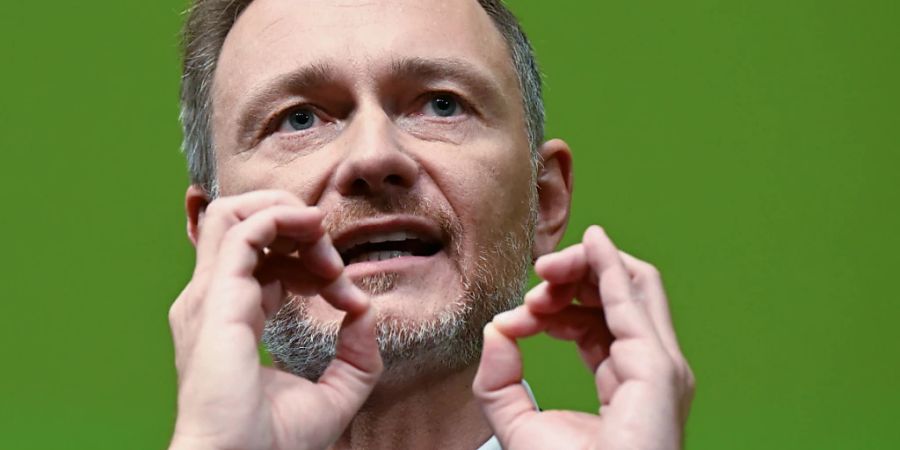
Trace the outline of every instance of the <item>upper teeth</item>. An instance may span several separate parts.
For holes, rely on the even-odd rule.
[[[378,261],[401,257],[402,256],[412,256],[412,253],[397,251],[378,251],[374,252],[368,252],[355,257],[349,261],[349,264],[353,264],[361,262],[374,261]]]
[[[404,241],[410,239],[419,239],[418,235],[414,233],[405,231],[397,231],[395,232],[391,232],[365,236],[361,236],[346,242],[338,250],[343,252],[357,245],[368,243],[375,243],[393,241]]]

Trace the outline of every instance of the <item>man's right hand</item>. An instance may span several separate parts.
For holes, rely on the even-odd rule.
[[[211,449],[232,448],[253,449],[324,448],[334,443],[369,395],[383,369],[375,338],[375,318],[368,299],[343,273],[343,263],[323,228],[321,210],[306,206],[293,194],[279,191],[258,191],[216,200],[209,205],[199,225],[196,265],[192,280],[172,305],[169,316],[174,340],[179,383],[178,414],[171,448]],[[287,287],[304,295],[317,293],[336,308],[346,312],[339,336],[336,358],[316,383],[259,363],[258,347],[265,321],[281,308]]]

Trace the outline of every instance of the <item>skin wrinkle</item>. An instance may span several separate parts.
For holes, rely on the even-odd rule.
[[[263,35],[271,28],[277,25],[281,22],[285,20],[285,18],[283,17],[277,17],[267,25],[263,27],[260,33],[262,35]]]
[[[238,139],[238,153],[252,149],[261,142],[262,127],[267,126],[275,111],[280,111],[289,106],[299,103],[301,97],[312,101],[314,97],[325,98],[317,93],[326,88],[345,90],[348,83],[336,66],[327,60],[313,62],[287,73],[277,75],[260,83],[258,87],[252,88],[247,101],[237,107]],[[462,60],[450,58],[413,58],[394,58],[389,65],[388,76],[378,77],[382,80],[395,80],[394,82],[382,81],[378,84],[397,84],[424,88],[431,84],[439,85],[443,80],[463,86],[463,97],[471,113],[479,118],[488,127],[503,116],[497,113],[502,107],[500,96],[501,88],[492,76]],[[299,98],[286,98],[288,93]],[[308,91],[315,95],[304,96]],[[403,111],[393,111],[399,115]],[[331,99],[330,104],[338,103]]]
[[[295,102],[290,98],[285,98],[287,93],[300,97],[299,93],[318,90],[326,86],[334,85],[339,83],[339,72],[326,61],[309,63],[298,70],[289,73],[276,76],[262,83],[256,88],[250,88],[252,93],[247,96],[248,100],[243,105],[238,107],[240,111],[237,118],[239,139],[238,144],[239,148],[249,139],[259,139],[260,128],[266,125],[266,121],[271,115],[271,111],[280,109]],[[255,146],[256,142],[245,149],[240,149],[239,152],[250,150]],[[276,102],[281,106],[275,107]]]

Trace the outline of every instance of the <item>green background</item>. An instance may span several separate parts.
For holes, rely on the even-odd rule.
[[[680,1],[558,2],[512,1],[534,43],[545,74],[549,136],[566,138],[576,153],[576,195],[567,243],[575,242],[589,223],[602,223],[620,247],[657,264],[664,274],[681,342],[699,381],[688,433],[688,449],[879,449],[900,446],[900,379],[897,278],[900,222],[900,111],[900,3],[894,1]],[[100,0],[88,2],[6,2],[0,13],[0,178],[2,239],[0,421],[0,448],[163,448],[172,429],[176,383],[166,316],[168,306],[189,279],[193,252],[185,237],[182,199],[187,180],[179,146],[177,91],[179,78],[178,32],[185,0]],[[544,338],[526,342],[527,375],[543,408],[596,408],[591,382],[571,347]]]

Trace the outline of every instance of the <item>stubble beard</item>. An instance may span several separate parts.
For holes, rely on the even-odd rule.
[[[466,264],[457,263],[462,282],[462,294],[450,301],[431,317],[423,318],[400,317],[379,312],[377,323],[377,341],[385,367],[381,380],[387,384],[403,384],[420,377],[436,374],[455,372],[476,364],[481,354],[484,327],[496,314],[513,308],[521,302],[531,258],[531,246],[536,215],[533,198],[529,198],[531,212],[527,220],[487,242]],[[309,313],[309,298],[289,294],[287,303],[266,325],[262,339],[276,366],[286,371],[311,380],[317,380],[334,357],[340,323],[316,321]],[[461,229],[447,212],[419,199],[405,199],[374,206],[379,211],[414,213],[435,219],[450,235],[453,248],[444,250],[458,257]],[[354,282],[363,290],[373,296],[390,292],[402,280],[398,273],[383,273],[362,278]],[[373,212],[369,205],[355,205],[342,209],[344,218],[357,218]],[[326,218],[327,229],[333,229],[333,222],[343,220]]]

